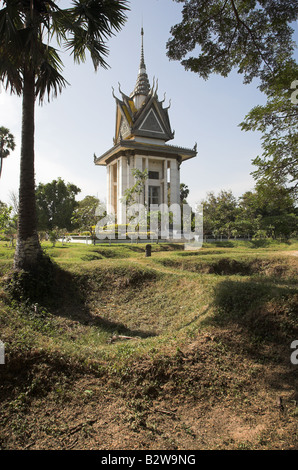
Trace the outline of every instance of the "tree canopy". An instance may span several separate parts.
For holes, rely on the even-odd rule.
[[[298,124],[298,91],[296,90],[298,83],[298,66],[294,58],[294,52],[297,47],[293,39],[294,30],[293,26],[298,17],[298,0],[211,0],[207,2],[203,0],[173,0],[183,4],[181,22],[170,29],[172,35],[167,44],[167,54],[170,59],[179,60],[186,70],[198,73],[202,78],[207,79],[214,73],[227,77],[234,70],[243,75],[244,84],[256,79],[260,90],[266,94],[268,102],[263,106],[257,106],[248,113],[241,125],[242,130],[257,130],[263,132],[262,141],[263,154],[254,158],[252,163],[258,168],[252,173],[256,181],[281,185],[286,184],[290,191],[297,194],[298,182],[297,172]]]
[[[92,238],[95,238],[95,227],[97,223],[99,218],[96,214],[96,210],[100,202],[98,198],[94,196],[89,195],[85,197],[85,198],[78,202],[77,206],[74,211],[72,218],[72,222],[74,226],[78,227],[80,230],[88,232]]]
[[[10,133],[9,129],[3,126],[1,127],[0,128],[0,178],[2,171],[3,159],[8,157],[10,155],[10,151],[13,151],[15,148],[15,143],[14,136]]]
[[[184,183],[180,183],[180,203],[183,204],[187,203],[187,201],[186,200],[189,194],[189,190],[188,186]]]
[[[75,209],[78,205],[78,203],[75,199],[76,195],[82,190],[75,185],[70,183],[66,183],[60,178],[49,183],[45,184],[40,183],[36,189],[36,200],[38,224],[38,230],[51,231],[56,228],[71,230],[73,225],[72,217]]]
[[[183,3],[182,16],[182,21],[170,29],[172,35],[167,44],[167,54],[170,59],[179,60],[186,69],[197,73],[206,80],[213,72],[226,76],[234,69],[243,74],[245,83],[251,82],[253,78],[260,78],[262,88],[266,88],[271,78],[281,70],[287,62],[291,62],[295,44],[293,40],[294,29],[291,24],[297,19],[298,5],[298,0],[236,0],[173,0],[179,3]],[[187,56],[190,52],[193,56]]]
[[[13,246],[13,242],[17,229],[17,216],[12,214],[13,210],[12,206],[9,206],[1,201],[0,202],[0,235],[2,235],[6,238],[8,237],[10,240],[11,245]]]
[[[233,237],[256,238],[288,238],[297,236],[298,232],[298,209],[295,205],[295,200],[289,193],[286,187],[278,184],[269,184],[258,182],[253,191],[247,191],[237,199],[231,191],[222,190],[216,195],[210,191],[202,202],[204,214],[204,237],[214,237],[216,238],[221,237],[229,238]]]
[[[135,204],[141,203],[140,198],[142,194],[144,194],[145,183],[148,178],[148,170],[146,169],[142,171],[136,168],[135,167],[132,171],[132,175],[133,175],[135,180],[135,184],[131,187],[125,190],[124,195],[122,199],[122,203],[124,203],[128,206]]]
[[[291,100],[292,91],[286,83],[294,83],[294,76],[298,77],[298,66],[295,67],[286,68],[283,74],[276,78],[276,84],[271,86],[271,90],[266,104],[255,106],[246,116],[244,120],[240,125],[241,129],[245,131],[259,131],[263,134],[261,139],[262,143],[263,154],[253,159],[253,165],[257,168],[252,173],[255,179],[259,181],[287,186],[294,196],[298,194],[298,102],[297,104]]]
[[[24,89],[24,71],[33,71],[35,80],[35,93],[41,102],[46,96],[57,95],[67,83],[61,74],[63,67],[63,63],[58,50],[49,43],[54,37],[59,46],[72,54],[75,62],[80,63],[86,61],[86,50],[90,54],[95,70],[100,66],[105,68],[109,67],[106,61],[109,51],[105,41],[122,27],[126,19],[125,13],[128,9],[126,0],[110,0],[106,2],[95,0],[77,0],[71,2],[71,8],[60,9],[59,2],[50,0],[3,0],[4,7],[0,12],[0,79],[3,83],[5,88],[21,95]]]

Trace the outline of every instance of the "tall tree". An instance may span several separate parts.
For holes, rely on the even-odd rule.
[[[297,168],[298,126],[298,98],[290,100],[291,96],[298,97],[298,91],[291,88],[298,85],[298,67],[294,59],[295,43],[293,39],[294,30],[293,25],[298,17],[298,0],[211,0],[207,2],[203,0],[173,0],[183,4],[181,23],[172,27],[171,32],[172,36],[167,43],[168,55],[170,59],[179,60],[186,69],[197,73],[206,80],[213,72],[226,77],[234,69],[244,77],[244,83],[250,83],[254,78],[258,79],[260,90],[266,94],[268,101],[266,105],[255,107],[246,117],[241,125],[243,130],[257,130],[262,132],[263,155],[255,158],[252,163],[258,168],[252,173],[256,180],[265,183],[269,181],[279,185],[287,183],[294,193],[298,188]]]
[[[255,187],[255,203],[256,213],[259,217],[260,222],[259,229],[265,231],[267,235],[273,238],[280,237],[284,237],[288,238],[296,233],[297,237],[298,223],[298,209],[295,205],[295,199],[284,185],[277,183],[258,182]]]
[[[188,186],[184,183],[180,183],[180,203],[183,204],[187,203],[187,201],[186,200],[189,194],[189,190]]]
[[[4,203],[0,201],[0,234],[3,233],[5,237],[9,237],[11,246],[13,246],[13,242],[16,231],[17,225],[17,217],[15,214],[13,217],[12,212],[13,208]]]
[[[58,3],[51,0],[3,0],[4,7],[0,10],[0,80],[6,89],[23,96],[22,115],[22,132],[19,203],[18,233],[14,264],[16,269],[30,270],[37,266],[42,255],[36,228],[35,186],[34,175],[34,148],[35,102],[37,97],[41,103],[46,97],[56,96],[68,84],[61,74],[63,65],[57,50],[50,45],[50,39],[56,40],[58,45],[70,51],[77,63],[84,62],[89,51],[95,70],[100,66],[107,67],[105,59],[108,54],[106,40],[116,31],[120,30],[126,19],[125,13],[128,9],[126,0],[72,0],[70,8],[59,9]]]
[[[232,236],[249,237],[257,237],[262,233],[263,236],[272,238],[283,237],[287,238],[297,236],[298,224],[298,209],[295,205],[295,200],[286,187],[278,184],[259,182],[252,191],[247,191],[241,196],[237,200],[234,196],[231,191],[220,191],[217,196],[212,192],[208,193],[203,203],[204,215],[204,236],[211,235],[216,237],[223,236],[229,238]]]
[[[12,207],[10,205],[10,207],[6,204],[1,201],[0,202],[0,233],[5,231],[8,225],[11,218]]]
[[[132,171],[135,180],[135,184],[131,187],[124,191],[124,195],[122,199],[122,203],[126,204],[128,207],[134,204],[145,203],[143,199],[141,202],[141,198],[145,196],[144,195],[145,183],[148,178],[148,171],[146,168],[143,172],[135,167]]]
[[[15,148],[15,143],[14,136],[10,133],[9,129],[5,128],[6,127],[0,127],[0,178],[2,173],[3,159],[8,157],[10,155],[10,151],[13,151]]]
[[[74,211],[78,205],[78,203],[75,199],[76,195],[81,191],[76,185],[69,183],[66,184],[60,177],[58,180],[54,180],[50,183],[44,184],[40,183],[36,189],[36,201],[37,213],[38,229],[41,230],[51,231],[56,228],[70,230],[72,229],[72,217]]]
[[[293,195],[297,197],[298,191],[298,101],[290,100],[294,90],[290,88],[290,84],[295,83],[295,77],[298,77],[298,66],[291,65],[291,67],[286,67],[282,74],[275,78],[275,83],[272,83],[267,93],[268,97],[267,103],[262,106],[256,106],[248,113],[244,120],[240,125],[241,129],[245,131],[258,131],[262,132],[262,147],[263,151],[262,155],[253,159],[253,165],[257,168],[252,174],[257,182],[266,184],[270,183],[274,185],[286,185]]]
[[[93,239],[95,238],[95,228],[99,218],[96,214],[96,210],[98,207],[100,202],[97,197],[88,195],[83,200],[79,201],[77,207],[74,212],[72,218],[72,223],[77,226],[80,230],[84,231],[88,231]]]
[[[237,200],[231,191],[221,190],[217,196],[212,192],[207,193],[206,199],[202,201],[204,217],[204,235],[224,236],[230,238],[235,227],[235,221],[237,214]]]

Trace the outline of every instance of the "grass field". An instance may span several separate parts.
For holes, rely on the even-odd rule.
[[[298,338],[298,242],[283,243],[263,241],[231,242],[205,244],[201,250],[192,252],[184,251],[183,244],[152,244],[152,257],[145,257],[145,244],[110,245],[58,244],[44,244],[43,248],[56,266],[53,277],[42,279],[43,291],[36,291],[36,297],[12,300],[7,281],[12,265],[14,251],[1,241],[0,252],[1,289],[0,294],[0,339],[5,345],[5,364],[0,366],[0,449],[157,449],[169,450],[218,449],[298,449],[298,365],[291,363],[291,343]]]

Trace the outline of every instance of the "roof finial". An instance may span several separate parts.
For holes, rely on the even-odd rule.
[[[149,94],[150,88],[148,77],[147,75],[145,62],[144,57],[144,42],[143,44],[144,30],[142,26],[141,31],[141,58],[140,63],[139,72],[136,85],[134,90],[133,95],[142,95],[146,96]]]
[[[143,43],[144,31],[142,26],[141,31],[141,54],[140,69],[146,69],[144,58],[144,45]]]

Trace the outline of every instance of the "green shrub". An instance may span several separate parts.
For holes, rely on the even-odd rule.
[[[55,246],[56,243],[59,237],[57,232],[53,230],[49,232],[49,239],[53,246]]]

